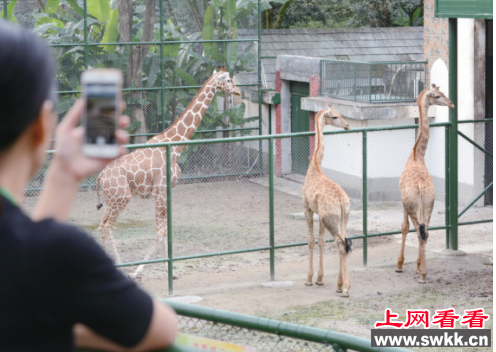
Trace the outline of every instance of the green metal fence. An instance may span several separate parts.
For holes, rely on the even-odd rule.
[[[260,7],[259,0],[249,0],[239,4],[234,0],[222,0],[214,2],[199,0],[184,2],[180,0],[74,0],[68,1],[0,0],[0,11],[5,19],[20,23],[42,37],[53,49],[58,65],[57,77],[60,99],[57,110],[61,117],[80,95],[80,74],[85,69],[93,67],[110,67],[119,68],[125,73],[124,98],[127,104],[126,113],[133,119],[130,129],[135,143],[144,143],[148,137],[163,131],[180,115],[206,80],[218,66],[223,66],[235,77],[245,96],[251,94],[248,88],[255,88],[260,96]],[[242,127],[245,123],[259,120],[261,108],[260,103],[257,111],[249,112],[244,102],[224,93],[218,93],[205,114],[203,121],[194,138],[211,138],[222,132],[223,137],[256,133],[261,134],[262,123],[250,128]]]
[[[342,333],[263,318],[236,313],[194,305],[165,300],[165,302],[173,307],[178,314],[180,331],[187,334],[193,335],[255,348],[258,351],[299,351],[303,352],[326,351],[344,352],[348,350],[361,351],[380,351],[384,349],[371,347],[370,340]],[[408,350],[400,348],[388,348],[387,351],[399,352]]]
[[[426,61],[404,62],[366,62],[339,60],[329,60],[323,59],[321,62],[321,93],[326,96],[368,103],[392,103],[415,102],[419,94],[425,88],[425,83]]]
[[[276,257],[280,249],[307,246],[306,237],[307,230],[301,207],[301,183],[305,176],[292,173],[291,163],[309,163],[309,154],[295,153],[290,144],[313,144],[313,132],[292,134],[256,136],[168,143],[152,145],[142,144],[128,145],[129,149],[165,147],[168,164],[172,147],[184,145],[188,148],[200,147],[220,153],[215,160],[208,156],[195,179],[190,176],[181,177],[175,188],[167,187],[167,255],[161,250],[149,260],[142,260],[155,235],[154,201],[135,197],[114,227],[114,237],[124,262],[116,265],[124,269],[141,264],[166,263],[169,293],[173,294],[173,274],[186,266],[205,265],[197,262],[201,257],[208,261],[223,258],[216,266],[229,267],[229,261],[243,261],[242,254],[251,253],[261,260],[268,257],[268,269],[273,280],[277,278]],[[347,233],[354,241],[355,254],[362,246],[363,264],[368,262],[368,243],[375,237],[399,234],[403,215],[398,180],[416,138],[416,125],[398,126],[325,132],[326,152],[322,167],[330,178],[341,185],[351,198],[351,213]],[[433,178],[437,195],[429,230],[446,230],[446,248],[458,249],[458,236],[452,227],[492,222],[492,209],[484,206],[493,202],[486,197],[492,190],[492,134],[492,120],[460,121],[458,183],[450,184],[451,123],[431,124],[430,140],[425,160]],[[104,214],[96,210],[95,175],[84,182],[77,196],[71,215],[71,222],[100,239],[98,226]],[[28,191],[25,206],[28,212],[36,202],[38,191]],[[164,275],[164,265],[148,266],[144,271],[150,275]],[[453,202],[453,187],[458,190],[456,218],[450,215]],[[43,169],[31,182],[42,182]],[[260,146],[263,152],[259,159],[258,153]],[[480,145],[480,139],[487,141],[485,145]],[[168,168],[168,179],[172,171]],[[226,166],[219,171],[219,165]],[[231,170],[243,170],[236,173]]]

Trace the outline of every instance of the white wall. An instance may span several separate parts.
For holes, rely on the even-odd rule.
[[[458,64],[458,108],[458,120],[474,120],[474,23],[474,19],[458,19],[458,40],[457,44],[458,48],[457,54]],[[460,137],[459,139],[459,158],[458,162],[459,168],[458,179],[459,183],[465,183],[470,185],[474,185],[474,158],[471,145]],[[474,139],[473,124],[461,124],[458,129],[472,139]]]

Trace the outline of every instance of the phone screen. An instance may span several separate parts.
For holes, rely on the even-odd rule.
[[[112,83],[108,84],[90,84],[86,84],[86,128],[85,143],[101,145],[110,144],[115,144],[116,118],[117,94],[117,85]]]

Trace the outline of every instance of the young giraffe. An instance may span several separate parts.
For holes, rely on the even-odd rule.
[[[417,100],[420,114],[419,125],[419,130],[416,142],[412,151],[408,159],[404,170],[400,178],[400,185],[404,214],[404,218],[401,229],[402,233],[401,249],[397,264],[396,272],[402,272],[402,267],[404,260],[404,252],[405,242],[409,229],[409,222],[408,217],[410,217],[418,236],[419,242],[419,252],[417,262],[417,272],[420,274],[419,283],[425,283],[425,279],[427,272],[425,254],[425,246],[429,235],[428,230],[429,223],[435,200],[435,188],[431,177],[426,167],[424,159],[429,137],[429,131],[428,110],[431,105],[447,106],[454,109],[454,104],[432,83],[432,88],[421,92]]]
[[[313,253],[315,245],[315,240],[313,232],[313,213],[319,214],[319,234],[318,241],[320,252],[318,276],[316,284],[323,285],[324,270],[323,265],[323,254],[325,243],[325,228],[329,231],[338,247],[340,259],[337,292],[342,293],[341,297],[348,297],[350,285],[348,272],[347,255],[351,249],[351,239],[346,237],[346,230],[350,208],[350,200],[344,190],[338,185],[325,176],[320,167],[324,156],[324,143],[323,132],[325,125],[331,125],[349,130],[349,126],[331,105],[328,109],[320,111],[315,118],[315,151],[307,172],[302,191],[304,212],[308,227],[308,241],[310,252],[308,275],[306,285],[311,286],[313,274]],[[343,284],[343,271],[344,273],[344,287]]]
[[[144,198],[155,196],[156,236],[144,259],[147,260],[154,254],[157,243],[162,242],[165,254],[167,258],[167,208],[166,147],[139,149],[112,162],[101,172],[96,181],[101,183],[107,208],[99,228],[104,248],[110,246],[117,263],[121,262],[112,235],[112,229],[120,214],[126,207],[133,195],[138,195]],[[182,114],[173,124],[162,133],[151,138],[146,144],[189,140],[194,134],[213,98],[215,93],[219,90],[240,96],[240,92],[233,82],[225,68],[221,68],[219,72],[214,71],[213,75],[208,79]],[[176,146],[171,148],[171,184],[173,188],[182,172],[177,162],[184,146]],[[144,268],[144,265],[140,265],[134,274],[134,278],[138,276]],[[98,209],[103,205],[98,192]]]

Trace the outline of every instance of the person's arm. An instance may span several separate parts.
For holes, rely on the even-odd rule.
[[[96,172],[104,167],[114,159],[92,158],[87,157],[82,154],[81,149],[84,137],[84,128],[76,126],[82,115],[84,104],[82,100],[78,100],[59,124],[56,131],[56,143],[55,147],[56,151],[44,182],[44,186],[37,204],[32,215],[33,220],[40,220],[46,218],[53,218],[59,221],[66,221],[68,216],[73,198],[77,190],[79,183],[86,177]],[[123,130],[116,130],[116,137],[120,144],[126,144],[129,140],[129,135]],[[121,128],[126,127],[129,123],[129,117],[123,115],[120,120]],[[125,154],[125,149],[122,148],[121,155]]]
[[[161,348],[166,348],[173,345],[176,337],[177,325],[177,319],[174,311],[169,307],[159,302],[154,301],[152,319],[145,335],[142,340],[136,346],[129,348],[123,347],[104,337],[94,332],[94,331],[82,324],[76,324],[73,329],[76,347],[83,348],[89,348],[98,349],[110,352],[117,351],[144,351],[155,350]]]

